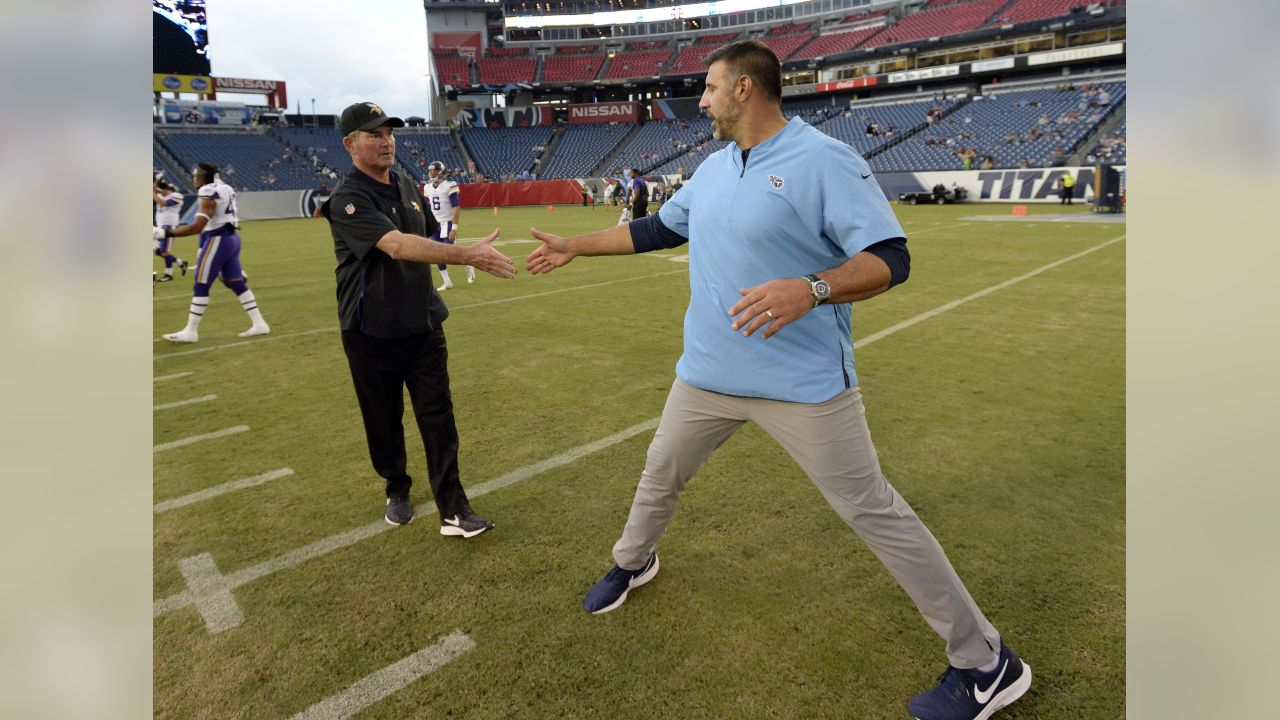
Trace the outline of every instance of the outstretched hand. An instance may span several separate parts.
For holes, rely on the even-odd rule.
[[[569,249],[567,239],[560,236],[542,232],[531,227],[530,232],[533,238],[544,243],[526,257],[526,269],[534,275],[547,273],[570,262],[575,256]]]
[[[809,283],[802,278],[774,279],[757,286],[739,291],[743,297],[728,311],[729,316],[737,318],[731,324],[732,330],[741,330],[742,336],[749,336],[767,324],[763,337],[767,339],[787,325],[808,313],[812,308],[812,295]]]
[[[500,228],[496,228],[492,233],[475,244],[467,247],[464,254],[465,263],[499,278],[508,279],[513,278],[516,272],[515,267],[511,259],[493,248],[492,244],[499,236]]]

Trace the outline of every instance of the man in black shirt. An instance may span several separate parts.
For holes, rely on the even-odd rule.
[[[413,519],[403,426],[403,389],[407,387],[426,450],[429,480],[441,520],[441,534],[470,538],[492,528],[494,524],[474,514],[461,484],[457,460],[459,444],[449,386],[446,343],[442,325],[449,312],[433,286],[430,264],[470,265],[502,279],[515,276],[512,261],[491,247],[499,230],[472,246],[448,245],[427,239],[439,228],[415,182],[395,166],[395,139],[391,128],[404,126],[402,119],[387,116],[377,104],[365,102],[351,105],[341,114],[340,127],[354,167],[320,210],[329,221],[335,245],[338,304],[342,338],[363,418],[373,467],[386,482],[386,522],[403,526]]]

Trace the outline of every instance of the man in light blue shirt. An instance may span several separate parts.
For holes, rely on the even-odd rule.
[[[717,447],[747,421],[756,422],[792,455],[837,513],[865,541],[915,603],[929,625],[946,640],[950,665],[939,686],[913,697],[908,708],[918,720],[982,720],[1020,697],[1030,686],[1031,670],[1002,640],[963,585],[936,540],[881,472],[868,429],[854,367],[850,303],[869,299],[906,280],[910,265],[904,234],[865,162],[853,149],[780,112],[781,68],[775,54],[759,41],[741,41],[708,54],[706,87],[700,105],[712,119],[715,138],[731,141],[702,164],[681,191],[654,216],[569,239],[532,230],[543,244],[526,259],[533,275],[549,272],[579,256],[628,254],[689,244],[690,300],[684,323],[684,351],[622,535],[613,548],[615,567],[588,591],[583,607],[593,613],[609,612],[624,603],[629,590],[651,581],[660,566],[654,547],[674,512],[685,483]]]

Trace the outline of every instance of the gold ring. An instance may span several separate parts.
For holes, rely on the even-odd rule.
[[[767,309],[766,312],[767,316],[771,319],[776,319],[774,315],[770,309]]]

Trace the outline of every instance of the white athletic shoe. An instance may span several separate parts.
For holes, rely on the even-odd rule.
[[[474,283],[475,279],[475,272],[468,266],[467,280],[468,284]]]
[[[198,341],[198,332],[194,330],[185,330],[164,335],[163,338],[171,342],[180,343],[194,343]]]
[[[453,287],[453,284],[450,282],[446,282],[436,289],[439,291],[444,291]]]
[[[239,337],[248,337],[267,334],[271,331],[267,324],[263,323],[264,324],[255,324],[248,330],[238,334]]]

